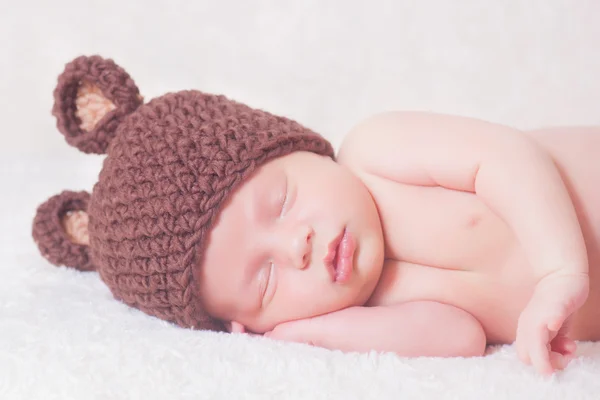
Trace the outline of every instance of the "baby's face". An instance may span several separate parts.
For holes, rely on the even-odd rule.
[[[297,152],[274,160],[261,167],[229,198],[211,232],[200,272],[200,287],[204,304],[209,313],[222,320],[239,322],[252,332],[263,333],[283,322],[310,317],[362,304],[369,298],[379,279],[383,262],[383,242],[382,229],[376,207],[369,193],[361,181],[348,170],[326,157],[307,152]],[[338,253],[346,252],[344,260],[330,260],[336,248]],[[342,247],[334,246],[345,231],[348,239]],[[340,276],[342,269],[349,273],[346,277]]]

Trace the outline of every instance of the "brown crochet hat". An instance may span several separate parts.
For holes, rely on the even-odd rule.
[[[200,302],[195,271],[201,266],[205,244],[216,217],[229,195],[260,166],[273,159],[296,151],[309,151],[334,158],[332,146],[321,136],[289,119],[251,108],[220,95],[213,95],[192,90],[166,94],[144,104],[135,83],[125,71],[111,60],[95,56],[82,56],[67,64],[54,92],[53,114],[57,119],[57,127],[68,143],[86,153],[107,154],[92,193],[65,191],[51,198],[37,208],[32,233],[42,255],[55,265],[64,265],[85,271],[96,270],[117,299],[146,313],[188,328],[223,330],[223,323],[206,314]]]

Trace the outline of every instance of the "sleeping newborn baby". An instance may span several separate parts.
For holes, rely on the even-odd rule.
[[[347,134],[336,156],[327,140],[292,120],[251,108],[223,97],[190,90],[167,94],[145,104],[129,75],[113,62],[96,56],[78,58],[67,65],[55,91],[54,115],[67,142],[85,152],[108,154],[93,193],[64,191],[39,206],[32,231],[42,254],[54,264],[97,271],[116,298],[147,313],[185,327],[248,333],[346,351],[383,351],[405,356],[483,356],[487,344],[515,343],[519,358],[545,374],[564,368],[575,353],[577,340],[600,340],[600,294],[597,268],[600,261],[600,192],[594,183],[600,180],[600,128],[566,127],[527,132],[471,118],[421,112],[386,112],[363,121]]]
[[[336,161],[302,151],[267,163],[233,195],[211,233],[201,280],[206,307],[211,313],[230,323],[230,330],[263,333],[274,338],[306,342],[333,349],[393,351],[401,355],[458,356],[482,355],[487,343],[516,343],[521,358],[546,372],[563,365],[576,348],[573,340],[600,339],[600,311],[597,291],[588,301],[588,262],[594,279],[599,258],[600,220],[600,192],[593,183],[600,179],[600,166],[596,152],[600,147],[600,129],[564,128],[524,133],[510,128],[461,117],[405,112],[393,112],[375,116],[360,124],[344,140]]]

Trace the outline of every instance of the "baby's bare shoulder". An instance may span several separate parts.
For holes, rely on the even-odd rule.
[[[504,152],[512,154],[518,146],[527,147],[531,141],[526,140],[522,132],[507,126],[469,117],[421,111],[390,111],[377,114],[365,119],[354,126],[343,139],[337,156],[339,163],[358,168],[383,169],[402,169],[403,173],[416,168],[440,169],[445,171],[450,167],[463,167],[466,163],[476,162],[482,154]]]

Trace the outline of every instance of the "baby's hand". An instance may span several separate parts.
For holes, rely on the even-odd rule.
[[[316,335],[318,334],[318,329],[315,329],[313,318],[307,318],[293,321],[285,322],[275,326],[271,331],[267,332],[262,336],[277,340],[287,341],[310,344],[311,345],[317,345]]]
[[[536,286],[531,299],[519,317],[516,339],[516,348],[520,359],[527,364],[531,364],[541,373],[547,375],[551,374],[556,370],[565,368],[576,349],[576,343],[567,336],[572,315],[582,306],[587,298],[589,290],[589,278],[587,274],[563,274],[551,274],[542,279]]]

